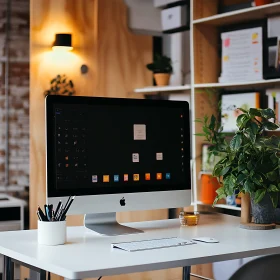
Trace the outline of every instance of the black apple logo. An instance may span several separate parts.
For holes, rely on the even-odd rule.
[[[125,198],[123,197],[120,201],[120,205],[123,206],[125,206],[126,202],[125,203]]]

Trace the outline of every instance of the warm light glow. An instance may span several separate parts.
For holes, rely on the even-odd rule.
[[[80,73],[80,67],[83,63],[84,62],[79,55],[77,55],[74,51],[72,52],[66,52],[68,51],[59,52],[50,50],[41,53],[39,58],[38,59],[40,62],[42,69],[47,72],[43,72],[48,74],[49,75],[48,79],[51,79],[54,75],[59,74],[65,74],[70,77],[72,78],[78,76]]]
[[[53,46],[52,49],[53,51],[57,51],[62,52],[69,51],[73,50],[73,47],[67,46]]]

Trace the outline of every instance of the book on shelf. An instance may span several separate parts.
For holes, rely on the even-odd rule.
[[[236,120],[238,116],[243,113],[237,108],[241,108],[247,110],[251,108],[260,108],[260,94],[257,92],[251,92],[247,93],[227,94],[223,94],[221,98],[221,121],[223,128],[223,132],[235,132],[238,128],[236,124]]]
[[[266,93],[268,100],[267,104],[268,106],[266,107],[273,109],[275,113],[276,117],[274,121],[275,123],[280,124],[280,88],[275,88],[273,89],[268,89],[267,88]]]
[[[236,82],[246,81],[263,80],[263,44],[262,31],[263,31],[261,27],[256,27],[254,28],[248,28],[234,31],[226,32],[221,32],[222,48],[222,60],[221,66],[222,70],[219,79],[219,83]]]

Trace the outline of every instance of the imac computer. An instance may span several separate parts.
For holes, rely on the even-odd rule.
[[[191,201],[190,156],[189,103],[185,101],[178,101],[135,99],[88,97],[74,96],[51,96],[46,97],[45,103],[46,107],[47,177],[47,203],[56,205],[61,199],[64,204],[69,196],[76,196],[67,215],[85,214],[84,226],[99,233],[107,235],[116,235],[137,232],[137,230],[120,225],[116,220],[116,212],[183,207],[189,205]]]

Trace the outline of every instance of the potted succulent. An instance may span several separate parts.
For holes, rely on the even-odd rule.
[[[220,199],[230,196],[236,193],[241,194],[249,194],[251,201],[251,209],[254,223],[261,224],[269,224],[275,221],[275,208],[277,207],[280,188],[280,137],[274,136],[265,136],[265,130],[275,130],[280,127],[271,120],[276,118],[273,109],[261,109],[251,108],[248,110],[238,108],[242,113],[237,118],[236,123],[238,128],[231,140],[227,141],[225,136],[222,132],[222,128],[220,124],[214,116],[208,117],[197,121],[202,123],[203,129],[203,133],[196,134],[199,136],[204,136],[206,140],[212,144],[210,148],[210,153],[221,156],[221,160],[214,166],[213,172],[213,176],[218,178],[221,187],[217,189],[217,195],[214,204]]]
[[[169,84],[170,76],[173,70],[171,60],[169,57],[162,55],[156,54],[154,61],[155,62],[146,65],[147,69],[153,72],[156,83],[159,86],[165,86]]]

